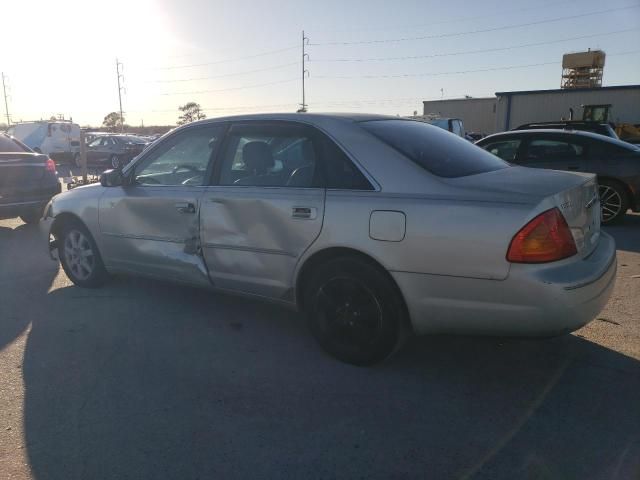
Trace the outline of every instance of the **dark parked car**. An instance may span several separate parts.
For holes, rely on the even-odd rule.
[[[553,122],[540,122],[521,125],[512,130],[550,129],[554,129],[574,131],[585,131],[595,133],[616,139],[619,138],[615,131],[610,124],[590,121],[557,121]]]
[[[149,142],[136,136],[123,134],[117,135],[113,135],[100,135],[87,145],[87,162],[90,164],[106,164],[113,168],[118,168],[126,164],[143,151]]]
[[[45,206],[53,196],[61,192],[61,185],[57,179],[55,162],[46,155],[33,152],[30,148],[12,137],[0,133],[0,219],[19,217],[26,223],[37,223],[41,217]]]
[[[598,175],[601,207],[602,211],[602,222],[606,224],[614,223],[622,218],[628,209],[640,211],[640,148],[629,143],[589,132],[546,130],[519,130],[490,135],[475,144],[511,163],[529,167],[594,173]]]

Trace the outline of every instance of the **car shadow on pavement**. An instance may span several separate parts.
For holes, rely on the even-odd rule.
[[[622,224],[604,227],[603,230],[615,238],[617,249],[632,252],[640,252],[640,214],[628,214],[624,218]]]
[[[364,369],[342,364],[320,352],[297,313],[267,304],[144,280],[115,279],[102,289],[89,291],[70,286],[36,294],[40,298],[28,307],[33,319],[24,358],[26,446],[33,475],[38,479],[277,478],[589,478],[637,478],[640,468],[640,362],[572,335],[549,340],[520,340],[455,337],[427,337],[415,339],[402,352],[378,367]]]
[[[0,351],[24,332],[33,318],[24,314],[23,306],[31,302],[32,294],[46,292],[49,288],[58,271],[58,265],[51,261],[46,253],[45,239],[41,236],[37,225],[27,225],[16,221],[17,225],[14,229],[0,225]]]

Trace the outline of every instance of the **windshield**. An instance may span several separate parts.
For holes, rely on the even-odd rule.
[[[509,164],[465,140],[441,129],[419,121],[403,120],[377,120],[359,123],[363,128],[413,161],[430,172],[441,177],[459,177],[488,172],[508,167]]]

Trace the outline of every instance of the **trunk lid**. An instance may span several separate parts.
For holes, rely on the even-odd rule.
[[[7,203],[11,198],[19,197],[29,193],[39,188],[44,178],[48,173],[46,169],[47,155],[30,153],[31,152],[12,152],[8,153],[0,153],[0,202]]]
[[[531,203],[539,206],[536,215],[555,206],[560,210],[572,232],[579,255],[583,257],[587,256],[596,248],[600,234],[600,207],[597,178],[594,174],[537,169],[514,166],[482,174],[446,180],[446,183],[477,192],[477,199],[521,203]]]

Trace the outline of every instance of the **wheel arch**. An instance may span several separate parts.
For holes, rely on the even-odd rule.
[[[304,311],[304,288],[314,270],[317,266],[338,258],[350,257],[359,259],[373,266],[386,276],[393,286],[401,301],[404,315],[403,316],[407,321],[407,326],[412,332],[412,324],[407,304],[403,294],[396,281],[386,268],[378,261],[371,256],[359,250],[348,247],[330,247],[315,252],[305,260],[299,269],[295,281],[295,301],[297,306],[300,311]]]
[[[56,237],[61,231],[62,227],[71,223],[78,223],[82,225],[86,230],[90,232],[89,228],[87,226],[80,217],[73,213],[69,212],[62,212],[55,217],[51,226],[50,231]]]

